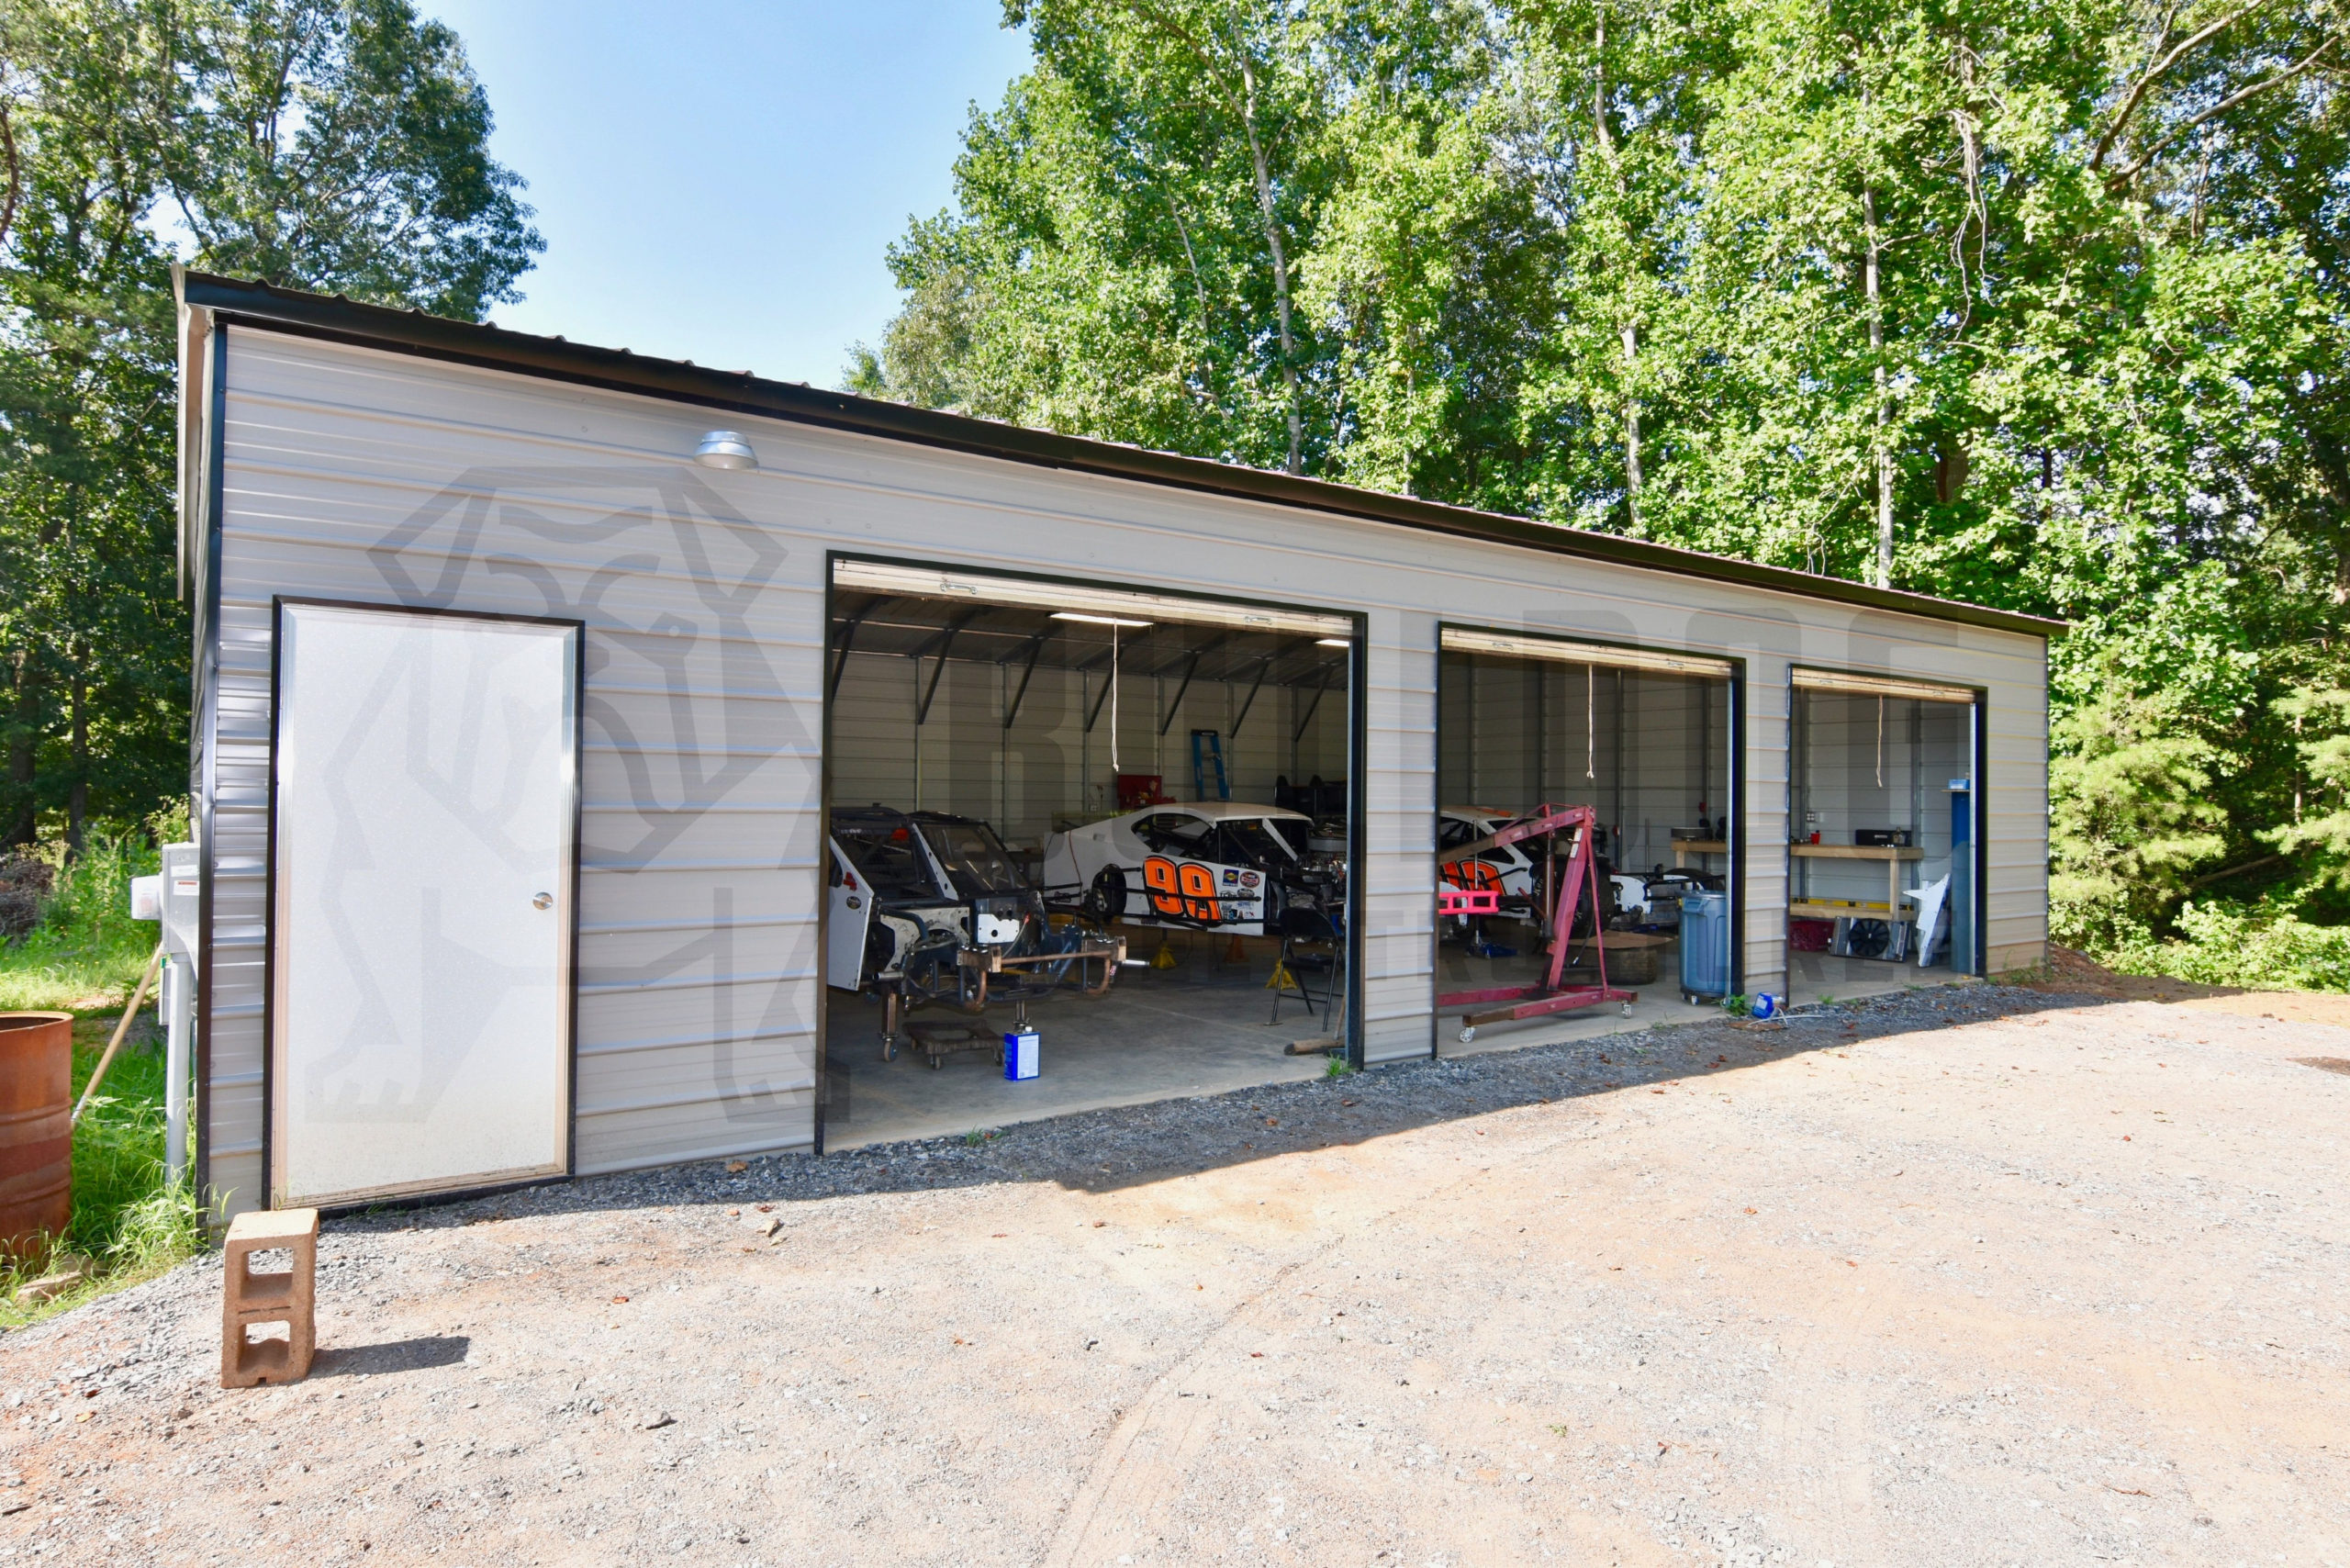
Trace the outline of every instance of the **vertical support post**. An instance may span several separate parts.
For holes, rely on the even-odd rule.
[[[166,1033],[166,1140],[165,1159],[167,1179],[175,1184],[185,1178],[188,1169],[190,1062],[194,991],[192,963],[183,956],[173,955],[167,958],[162,1003]]]

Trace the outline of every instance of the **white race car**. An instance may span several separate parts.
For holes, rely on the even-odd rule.
[[[1508,824],[1522,820],[1519,815],[1484,807],[1451,807],[1439,810],[1438,847],[1438,877],[1442,886],[1470,890],[1496,890],[1500,895],[1500,913],[1504,917],[1539,925],[1543,922],[1544,870],[1536,856],[1552,842],[1548,838],[1472,849]],[[1617,924],[1619,911],[1640,895],[1640,879],[1617,876],[1604,857],[1599,862],[1603,923]],[[1588,930],[1592,917],[1588,911],[1579,911],[1575,921],[1578,935]],[[1455,916],[1448,930],[1456,935],[1466,932],[1471,922]],[[1674,902],[1671,915],[1677,921],[1678,906]]]
[[[1313,820],[1299,812],[1240,803],[1205,801],[1162,804],[1049,836],[1042,867],[1046,899],[1060,905],[1080,905],[1094,920],[1256,935],[1277,929],[1281,912],[1292,906],[1323,907],[1335,913],[1343,904],[1344,859],[1314,852],[1308,843]]]

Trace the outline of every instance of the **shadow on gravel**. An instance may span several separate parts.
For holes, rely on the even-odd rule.
[[[1983,984],[1929,988],[1804,1012],[1774,1027],[1716,1018],[1632,1034],[1387,1066],[1339,1077],[1070,1114],[965,1137],[869,1147],[822,1157],[786,1154],[588,1178],[429,1207],[374,1211],[336,1221],[334,1228],[356,1232],[444,1227],[532,1215],[709,1204],[794,1204],[836,1198],[1050,1180],[1074,1191],[1106,1192],[1305,1150],[1335,1148],[1492,1113],[1724,1073],[1806,1052],[2030,1014],[2115,1004],[2117,998]]]
[[[365,1346],[318,1349],[310,1375],[316,1377],[375,1375],[443,1367],[462,1363],[470,1350],[469,1336],[430,1336]]]

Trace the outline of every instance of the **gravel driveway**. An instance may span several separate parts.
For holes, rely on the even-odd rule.
[[[218,1262],[201,1263],[0,1341],[0,1555],[122,1562],[1269,1563],[2350,1563],[2350,1247],[2344,1247],[2346,1073],[2293,1058],[2350,1062],[2350,1028],[2262,1015],[2258,998],[2188,1006],[1971,986],[1848,1006],[1767,1031],[1719,1023],[1033,1124],[993,1137],[598,1180],[464,1206],[330,1223],[322,1249],[320,1362],[306,1384],[235,1394],[218,1389]]]

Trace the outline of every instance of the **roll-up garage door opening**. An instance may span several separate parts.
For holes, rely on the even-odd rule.
[[[1351,1038],[1358,621],[1351,615],[890,561],[836,558],[831,571],[827,645],[824,1140],[828,1148],[950,1134],[1033,1117],[1313,1076]]]
[[[1448,626],[1441,633],[1438,677],[1437,870],[1440,908],[1436,962],[1439,1050],[1533,1044],[1655,1022],[1736,990],[1740,849],[1739,666],[1723,657],[1539,635]],[[1564,926],[1563,956],[1554,967],[1551,935]],[[1559,913],[1569,889],[1575,894],[1571,916]]]
[[[1796,666],[1790,674],[1789,992],[1794,1000],[1863,995],[1980,970],[1978,875],[1982,844],[1975,761],[1981,731],[1978,692],[1968,688],[1924,679]]]

